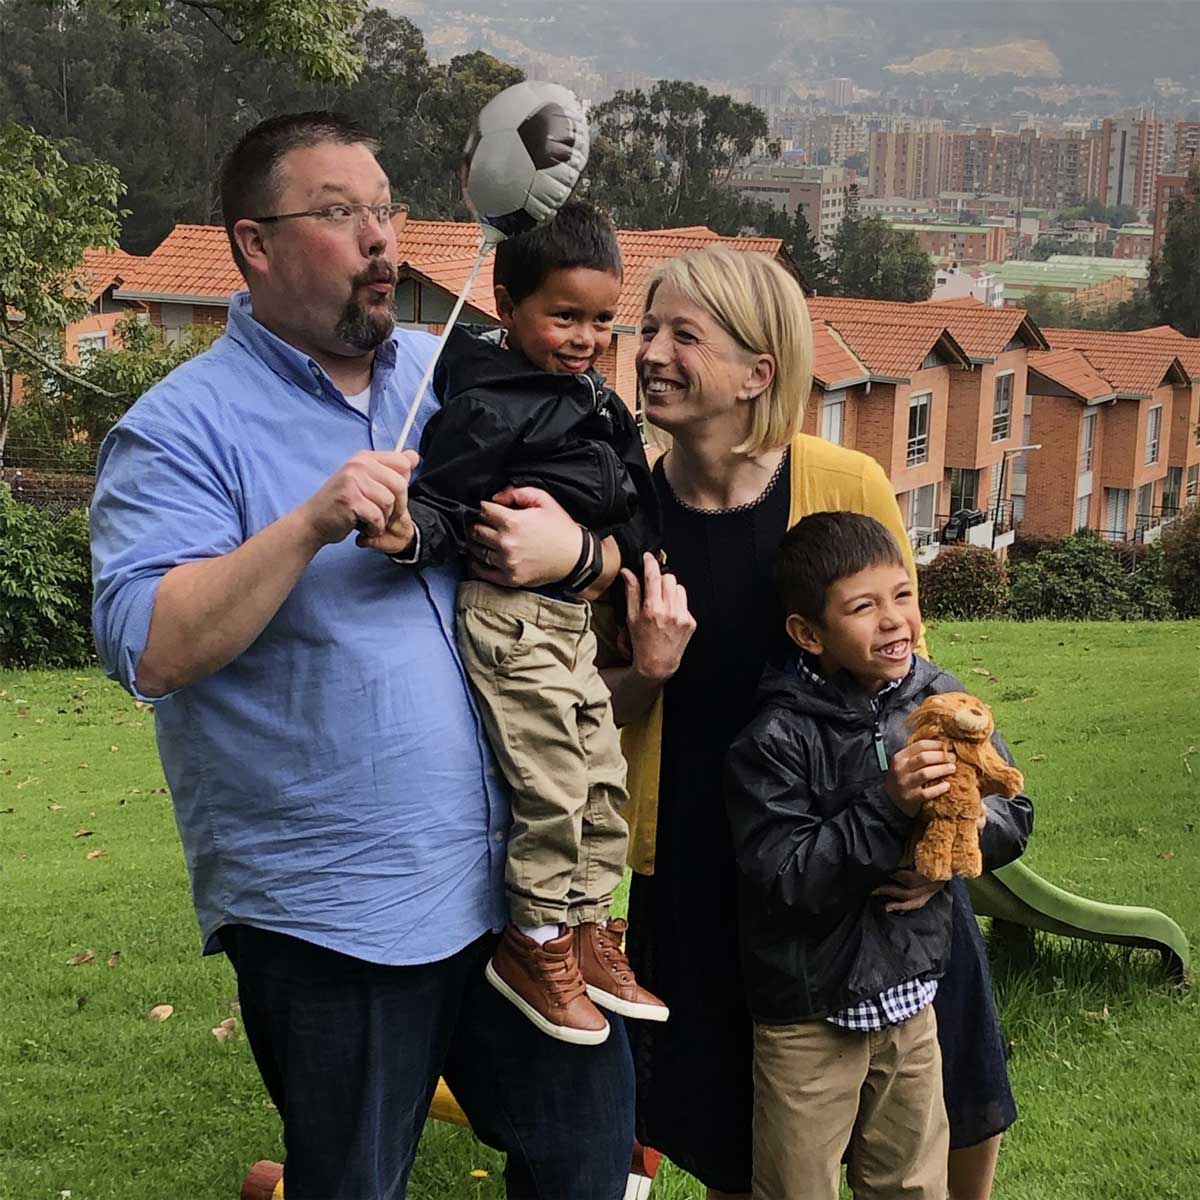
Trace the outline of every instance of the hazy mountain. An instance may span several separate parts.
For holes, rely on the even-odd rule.
[[[437,57],[483,48],[506,58],[585,60],[595,72],[629,71],[656,77],[728,80],[731,84],[779,83],[844,75],[869,88],[896,79],[896,66],[908,72],[987,75],[1005,71],[1080,85],[1148,84],[1155,77],[1200,83],[1200,3],[1160,0],[870,0],[853,3],[813,3],[802,0],[613,0],[600,6],[592,0],[448,0],[385,0],[385,6],[410,17],[424,32]]]

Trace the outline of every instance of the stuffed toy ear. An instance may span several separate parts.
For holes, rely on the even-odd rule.
[[[979,743],[959,743],[956,748],[959,759],[968,763],[979,771],[981,790],[984,794],[1002,795],[1012,799],[1024,786],[1023,774],[1004,760],[989,740]]]

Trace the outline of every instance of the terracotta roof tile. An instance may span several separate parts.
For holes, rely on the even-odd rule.
[[[1029,357],[1029,368],[1073,392],[1084,400],[1095,402],[1112,399],[1115,394],[1113,387],[1095,368],[1081,351],[1073,349],[1058,349],[1031,353]],[[1030,391],[1037,395],[1032,384]]]
[[[467,257],[428,262],[419,265],[412,262],[401,264],[410,268],[419,275],[442,288],[452,295],[457,296],[465,284],[475,263],[475,254]],[[485,260],[467,298],[468,304],[498,321],[493,292],[493,258],[489,255]]]
[[[88,300],[93,303],[114,283],[121,283],[145,260],[118,249],[89,249],[84,250],[80,273],[80,282],[86,291]]]
[[[1177,339],[1141,332],[1124,332],[1066,329],[1047,329],[1042,331],[1053,349],[1076,349],[1084,352],[1090,362],[1109,382],[1117,393],[1135,396],[1148,396],[1173,372],[1176,379],[1200,378],[1200,371],[1190,371],[1183,361],[1185,354],[1194,367],[1200,367],[1199,357],[1193,347],[1181,348]]]
[[[822,320],[814,320],[813,325],[814,351],[813,373],[815,381],[826,391],[866,382],[871,376],[866,366],[849,348],[838,332]]]
[[[929,301],[918,303],[867,300],[842,297],[816,297],[809,301],[814,315],[823,315],[836,322],[839,316],[849,315],[867,320],[888,319],[899,322],[926,322],[931,312],[973,359],[990,361],[996,358],[1012,340],[1022,334],[1031,347],[1047,348],[1036,327],[1021,309],[992,308],[972,300],[968,303]]]
[[[230,295],[244,286],[230,253],[224,229],[219,226],[177,225],[149,257],[139,260],[120,290],[121,297],[198,303],[226,303]],[[617,231],[625,265],[625,279],[615,321],[618,326],[635,327],[640,319],[647,283],[653,270],[671,257],[718,242],[742,251],[758,251],[774,257],[782,253],[782,241],[774,238],[724,237],[702,226],[653,231]],[[480,241],[479,227],[476,223],[414,220],[401,213],[394,221],[398,242],[398,260],[456,295],[473,265]],[[491,297],[491,259],[485,263],[469,300],[474,307],[494,315]]]
[[[701,225],[670,229],[644,231],[618,230],[618,237],[625,268],[624,284],[616,316],[617,326],[635,327],[640,319],[649,277],[663,261],[717,242],[743,252],[756,251],[775,257],[783,250],[781,238],[724,237]],[[465,281],[480,241],[479,227],[476,223],[415,220],[402,213],[393,221],[398,235],[398,259],[423,272],[430,263],[458,263],[437,281],[445,286],[456,278],[455,295]],[[490,266],[486,266],[480,276],[490,275]],[[473,299],[476,308],[486,307]],[[472,296],[479,295],[477,286]]]
[[[808,302],[813,320],[823,320],[836,330],[856,356],[878,377],[907,379],[920,368],[927,355],[941,344],[951,358],[967,363],[969,355],[949,330],[945,315],[923,306],[893,302],[868,301],[851,298],[814,297]]]
[[[122,298],[200,303],[227,304],[232,293],[245,286],[233,261],[225,231],[222,226],[177,225],[150,255],[141,259],[117,293]]]

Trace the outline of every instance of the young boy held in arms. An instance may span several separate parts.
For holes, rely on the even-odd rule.
[[[939,889],[919,908],[875,894],[909,858],[922,803],[945,792],[955,763],[943,743],[923,740],[906,747],[905,719],[929,694],[963,690],[959,682],[913,652],[923,627],[914,586],[891,534],[873,518],[851,513],[816,513],[796,523],[781,543],[776,580],[797,654],[784,670],[765,673],[757,716],[732,745],[726,765],[727,800],[738,864],[740,941],[754,1029],[754,1196],[760,1200],[836,1200],[842,1155],[847,1154],[849,1183],[857,1200],[946,1200],[948,1132],[933,1002],[948,957],[952,898]],[[1020,853],[1029,829],[1030,802],[1021,794],[1012,800],[989,795],[981,838],[985,864],[1008,862]],[[997,735],[997,750],[1012,761]]]
[[[625,799],[625,766],[606,688],[596,668],[587,592],[603,574],[603,541],[611,534],[624,566],[640,575],[643,553],[658,550],[658,505],[639,433],[628,409],[593,368],[609,345],[622,283],[622,262],[614,230],[608,220],[585,204],[569,201],[550,223],[499,244],[494,265],[495,299],[503,330],[454,329],[433,382],[443,408],[428,421],[421,445],[421,472],[410,491],[409,508],[417,533],[414,545],[396,560],[420,566],[463,555],[481,504],[508,486],[543,488],[581,525],[581,552],[574,571],[556,585],[523,591],[471,578],[460,585],[457,601],[458,642],[497,760],[511,788],[513,820],[507,848],[506,883],[510,920],[487,971],[488,980],[546,1034],[569,1042],[594,1045],[606,1039],[610,1027],[596,1005],[629,1017],[665,1021],[667,1006],[638,985],[622,949],[623,922],[608,920],[612,894],[623,875],[627,829],[619,810]]]

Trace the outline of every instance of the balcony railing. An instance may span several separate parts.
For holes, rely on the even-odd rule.
[[[991,515],[994,523],[994,535],[1001,535],[1013,531],[1015,527],[1014,502],[1010,499],[1005,499],[997,503],[991,511]]]
[[[920,435],[909,438],[907,443],[906,466],[911,467],[923,464],[928,461],[928,448],[929,440],[928,435]]]

